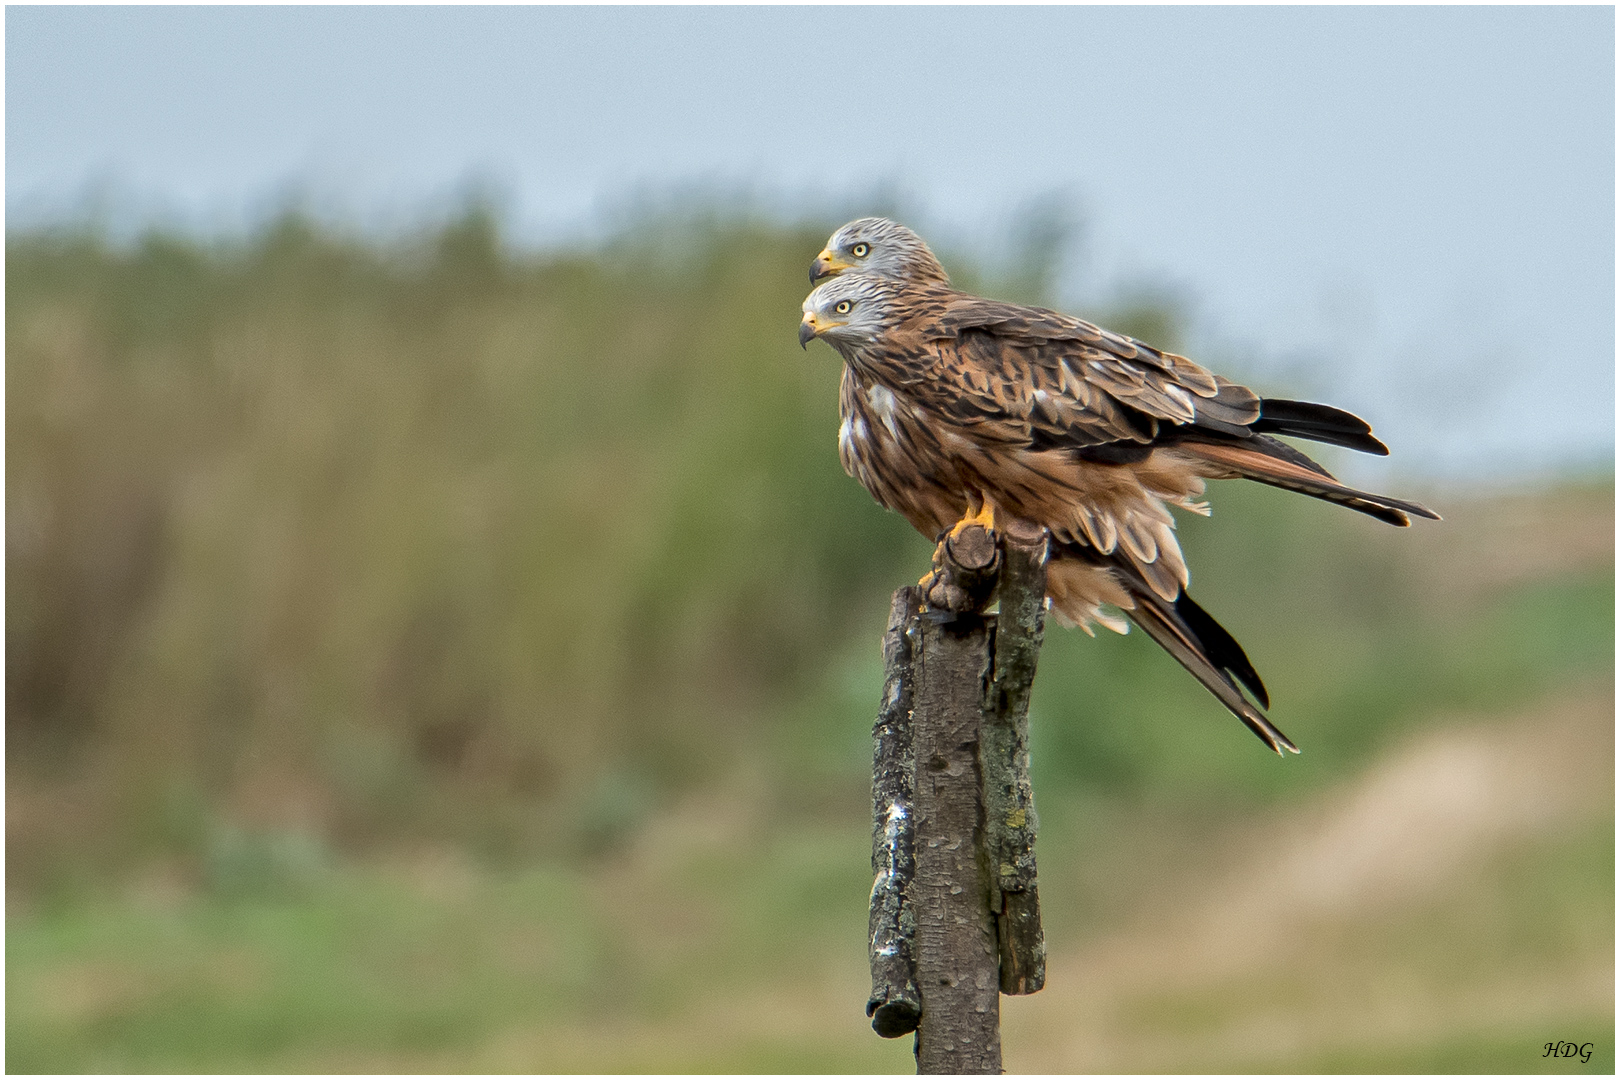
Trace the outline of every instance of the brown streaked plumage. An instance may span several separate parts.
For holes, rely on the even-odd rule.
[[[1297,749],[1260,711],[1269,704],[1263,684],[1238,643],[1187,595],[1188,572],[1173,530],[1172,505],[1207,514],[1202,498],[1206,479],[1243,477],[1311,494],[1404,527],[1412,515],[1438,517],[1420,505],[1348,488],[1304,454],[1272,436],[1280,433],[1387,454],[1363,420],[1323,405],[1262,398],[1186,359],[1057,312],[988,300],[952,290],[941,282],[837,270],[805,300],[800,342],[821,336],[846,361],[840,395],[840,457],[845,469],[883,503],[932,538],[981,508],[1046,525],[1054,540],[1047,582],[1050,604],[1062,620],[1087,629],[1095,622],[1123,632],[1126,624],[1106,608],[1118,608],[1166,649],[1274,750]]]

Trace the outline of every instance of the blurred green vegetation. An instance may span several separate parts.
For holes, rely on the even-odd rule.
[[[127,248],[77,230],[7,236],[7,1067],[13,1071],[337,1069],[909,1069],[908,1048],[873,1038],[861,1016],[869,743],[888,593],[925,567],[930,546],[842,474],[835,455],[837,358],[793,335],[809,259],[836,221],[792,229],[722,214],[649,218],[595,247],[533,255],[507,250],[491,212],[477,205],[441,228],[394,244],[358,240],[294,214],[237,243],[152,235]],[[1400,531],[1272,489],[1216,484],[1214,517],[1182,524],[1197,597],[1243,641],[1273,692],[1275,719],[1307,752],[1280,763],[1144,637],[1049,632],[1033,704],[1036,788],[1043,804],[1043,890],[1054,935],[1098,933],[1133,895],[1094,876],[1145,845],[1174,862],[1220,827],[1341,784],[1437,716],[1523,708],[1571,686],[1613,686],[1612,479],[1597,478],[1518,500],[1432,498],[1449,522]],[[1603,843],[1546,848],[1584,948],[1612,949],[1612,819],[1603,878]],[[1301,1068],[1483,1068],[1502,1059],[1472,1035],[1455,1044],[1303,1056]],[[855,995],[826,1027],[781,1022],[801,1007],[786,988],[824,985]],[[716,1033],[687,1044],[603,1035],[695,1010]],[[1139,303],[1101,321],[1174,347],[1176,312]],[[1047,253],[999,292],[1050,300]],[[1540,878],[1501,872],[1501,895],[1532,895]],[[996,292],[997,278],[945,255],[960,279]],[[500,1041],[542,1015],[540,1043]]]
[[[672,790],[721,775],[765,708],[797,696],[855,629],[873,625],[866,607],[922,547],[898,520],[875,510],[826,451],[836,412],[837,364],[799,353],[791,332],[810,236],[690,229],[678,255],[624,240],[598,255],[523,260],[503,253],[491,218],[477,210],[418,247],[381,252],[288,218],[240,248],[206,248],[159,236],[117,253],[87,236],[10,238],[8,312],[8,751],[17,766],[46,775],[96,770],[98,807],[81,822],[94,862],[178,850],[200,857],[239,799],[299,805],[323,837],[347,849],[402,835],[450,838],[489,853],[561,851],[610,839]],[[57,872],[55,852],[13,843],[13,874],[23,881]]]

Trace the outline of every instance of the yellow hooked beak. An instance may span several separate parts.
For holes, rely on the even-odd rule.
[[[847,269],[851,269],[854,264],[840,260],[830,249],[823,249],[814,260],[810,272],[810,279],[813,284],[823,278]]]
[[[809,341],[819,335],[823,327],[813,312],[808,312],[803,315],[798,335],[801,348],[806,349]]]

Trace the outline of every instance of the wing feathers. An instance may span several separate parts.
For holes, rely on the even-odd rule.
[[[1184,591],[1175,602],[1175,613],[1202,645],[1204,654],[1214,667],[1225,671],[1249,690],[1262,708],[1270,708],[1269,695],[1260,677],[1253,667],[1241,645],[1211,616]]]
[[[1230,711],[1280,755],[1286,750],[1298,754],[1298,747],[1268,719],[1262,710],[1245,698],[1230,675],[1216,666],[1206,645],[1181,616],[1182,603],[1169,606],[1159,597],[1132,590],[1136,605],[1127,615],[1162,647],[1176,659]],[[1259,679],[1236,643],[1223,629],[1220,634],[1242,657],[1242,678],[1246,686],[1251,676],[1257,685]],[[1203,610],[1184,596],[1187,611],[1195,611],[1210,625],[1219,627]],[[1264,693],[1262,685],[1257,697]]]
[[[1370,425],[1355,415],[1329,406],[1306,402],[1269,398],[1261,401],[1260,417],[1251,427],[1255,432],[1284,434],[1342,446],[1381,456],[1388,456],[1388,447],[1371,434]]]
[[[863,402],[841,398],[850,435],[840,438],[841,460],[884,505],[901,510],[920,531],[932,536],[979,496],[1046,525],[1064,546],[1047,579],[1054,613],[1084,626],[1093,621],[1123,630],[1126,624],[1110,612],[1122,610],[1278,753],[1298,750],[1265,716],[1269,695],[1239,643],[1184,592],[1188,576],[1165,502],[1202,512],[1203,479],[1242,477],[1336,502],[1394,525],[1409,525],[1409,515],[1439,519],[1425,506],[1347,487],[1304,453],[1273,436],[1292,436],[1382,455],[1389,451],[1361,418],[1326,405],[1260,396],[1185,359],[1053,311],[996,302],[927,284],[902,286],[891,309],[895,316],[870,343],[833,339],[848,368],[904,398],[906,411],[862,421]]]

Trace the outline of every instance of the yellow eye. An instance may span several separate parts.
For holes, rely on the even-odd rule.
[[[866,242],[855,244],[851,250],[853,255],[858,258],[865,258],[869,252],[870,248]]]
[[[852,303],[847,300],[839,302],[835,307],[835,312],[839,314],[848,314],[852,308]]]

